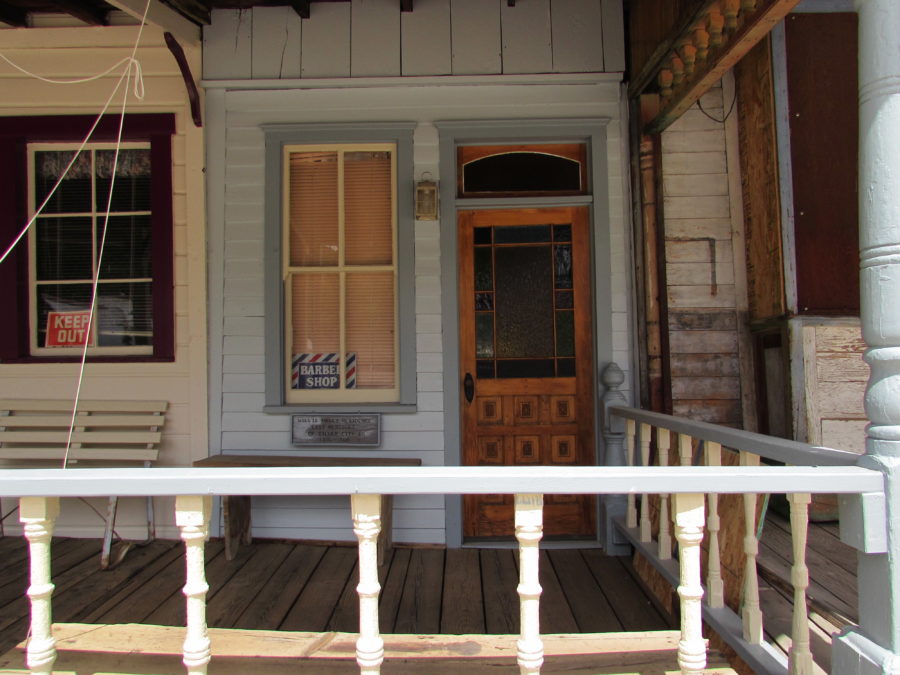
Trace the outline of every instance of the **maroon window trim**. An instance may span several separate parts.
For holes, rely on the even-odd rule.
[[[175,115],[170,113],[126,114],[123,129],[122,141],[149,141],[151,148],[151,202],[153,233],[152,238],[154,335],[153,353],[149,356],[94,356],[87,359],[92,362],[173,361],[175,356],[174,321],[174,282],[171,137],[175,131]],[[35,142],[80,142],[97,118],[87,115],[62,116],[0,117],[0,206],[0,250],[5,251],[27,221],[27,144]],[[0,313],[4,327],[0,332],[0,362],[78,362],[78,357],[36,357],[30,355],[28,260],[27,249],[24,238],[6,261],[0,265]],[[102,119],[90,140],[101,142],[115,141],[118,135],[120,117],[113,116]]]

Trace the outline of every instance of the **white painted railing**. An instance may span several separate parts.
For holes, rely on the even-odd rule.
[[[708,598],[702,605],[692,581],[704,577],[701,571],[692,572],[689,580],[685,580],[685,568],[700,563],[682,542],[684,535],[677,536],[680,549],[680,582],[668,562],[672,558],[667,494],[660,492],[655,499],[644,493],[639,503],[629,495],[624,516],[614,520],[619,528],[671,583],[678,583],[682,602],[682,616],[685,621],[684,597],[694,611],[704,610],[706,621],[758,672],[813,673],[813,665],[806,593],[810,581],[805,559],[811,493],[820,492],[796,486],[787,490],[770,483],[744,483],[746,472],[765,471],[761,458],[799,465],[784,468],[797,476],[809,470],[826,472],[826,467],[853,467],[860,458],[854,453],[819,447],[615,405],[606,406],[606,443],[624,443],[622,455],[629,467],[665,467],[676,459],[670,456],[673,436],[677,438],[677,462],[683,467],[716,469],[720,477],[705,489],[707,500],[706,529],[709,535],[705,575]],[[791,649],[788,658],[765,642],[757,571],[759,494],[787,492],[790,511],[793,563],[790,576],[794,591]],[[743,587],[731,595],[740,598],[739,612],[732,612],[727,606],[721,565],[722,527],[718,503],[718,495],[733,492],[742,493],[743,537]],[[677,532],[684,508],[677,504],[687,496],[676,494],[674,520]],[[731,451],[735,466],[722,467],[723,447]],[[744,489],[730,489],[736,480]],[[681,589],[687,585],[691,591],[685,594]]]
[[[539,673],[544,656],[538,621],[539,612],[538,545],[541,538],[543,494],[670,495],[680,568],[676,583],[681,600],[681,636],[677,655],[683,673],[700,673],[706,665],[706,651],[701,624],[703,590],[699,549],[704,527],[706,494],[775,492],[796,493],[881,493],[882,474],[855,466],[785,467],[747,465],[725,468],[713,466],[543,467],[192,468],[41,470],[0,470],[0,496],[20,497],[21,515],[32,552],[32,628],[26,659],[33,673],[51,673],[56,654],[50,627],[52,584],[49,574],[49,539],[59,507],[59,498],[106,496],[113,485],[120,496],[176,496],[176,521],[186,546],[187,579],[184,590],[187,600],[187,622],[184,645],[184,662],[189,673],[205,673],[211,655],[205,617],[206,584],[203,563],[203,547],[208,531],[212,495],[351,495],[353,528],[359,540],[360,618],[357,658],[362,673],[378,673],[385,655],[378,625],[378,584],[376,542],[381,525],[380,494],[515,494],[515,529],[520,549],[521,634],[515,647],[521,673]],[[629,434],[630,443],[650,436]],[[805,500],[796,499],[795,506],[801,510]],[[629,508],[628,522],[637,522]],[[618,408],[614,414],[625,415],[629,412]]]

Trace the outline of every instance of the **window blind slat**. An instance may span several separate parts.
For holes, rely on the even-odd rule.
[[[395,384],[395,350],[394,277],[393,272],[359,272],[346,274],[346,328],[347,350],[357,354],[358,383],[356,388],[393,388]]]
[[[290,265],[295,266],[329,266],[338,264],[338,165],[336,152],[300,152],[290,154],[289,181],[290,198],[289,231]]]
[[[345,262],[349,265],[390,265],[393,261],[391,171],[391,157],[389,152],[348,152],[345,156],[344,183],[345,221]]]

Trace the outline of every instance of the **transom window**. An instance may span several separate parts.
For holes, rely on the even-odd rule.
[[[458,180],[458,197],[543,196],[559,196],[587,194],[587,147],[585,143],[536,143],[524,145],[462,145],[457,148]]]
[[[285,403],[393,402],[399,400],[397,265],[396,145],[392,143],[360,144],[290,145],[283,146],[283,221],[282,266],[284,287]]]
[[[115,144],[90,144],[78,156],[54,193],[50,193],[77,151],[78,144],[34,143],[28,145],[29,210],[32,214],[50,196],[29,233],[30,304],[29,309],[31,354],[41,356],[62,356],[79,354],[86,338],[91,354],[152,355],[154,343],[151,180],[151,152],[149,143],[123,143],[116,161]],[[93,279],[99,267],[98,286],[93,319],[88,327]],[[114,190],[110,202],[110,185]]]

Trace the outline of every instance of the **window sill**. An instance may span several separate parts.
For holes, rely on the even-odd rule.
[[[391,403],[383,404],[358,404],[354,405],[338,404],[304,405],[295,404],[277,405],[267,405],[263,407],[263,412],[269,414],[322,414],[353,413],[375,413],[408,414],[417,412],[417,404]]]

